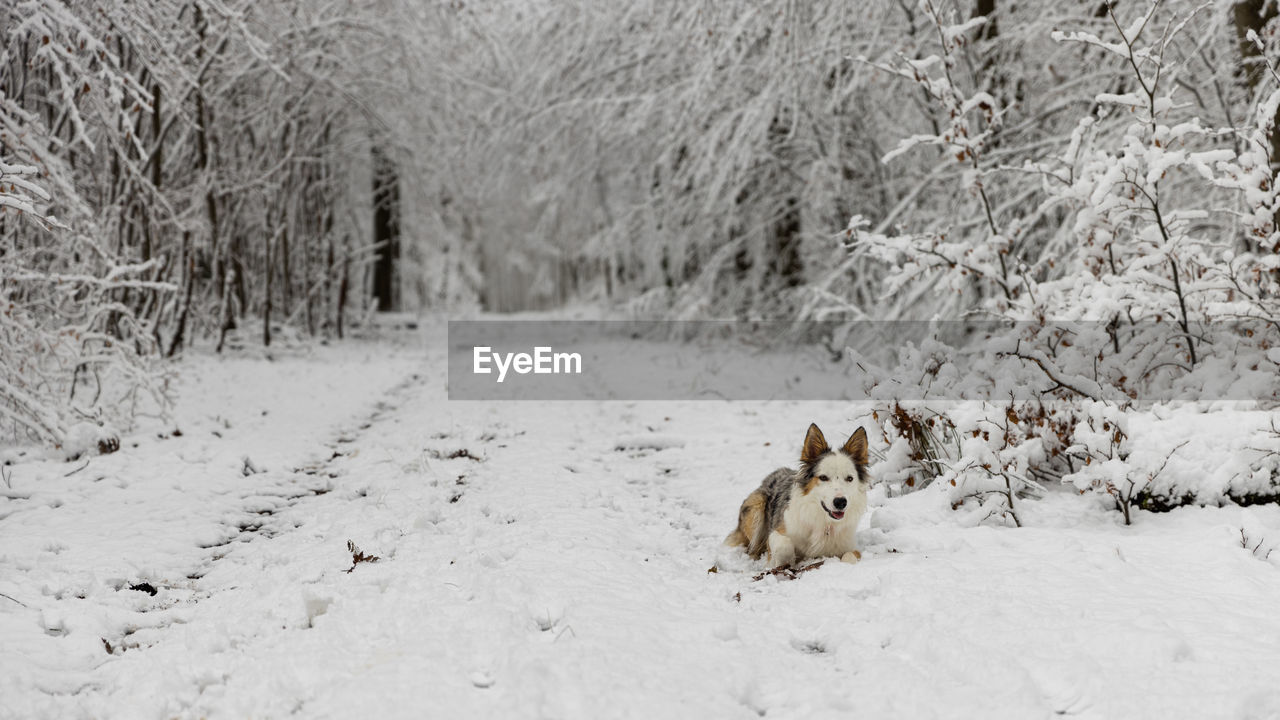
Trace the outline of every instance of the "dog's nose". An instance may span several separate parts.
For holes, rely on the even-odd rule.
[[[834,508],[837,510],[842,510],[846,508],[847,502],[846,498],[842,497],[836,497],[833,502]]]

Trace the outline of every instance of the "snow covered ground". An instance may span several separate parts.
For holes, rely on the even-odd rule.
[[[865,560],[856,566],[832,562],[791,580],[758,575],[765,566],[719,546],[743,497],[770,469],[793,462],[809,421],[842,436],[866,418],[855,404],[806,402],[491,403],[446,401],[445,346],[435,325],[413,342],[350,343],[262,357],[184,360],[176,438],[153,428],[126,439],[121,453],[70,463],[20,458],[0,495],[0,718],[549,717],[1183,718],[1280,718],[1280,507],[1185,509],[1162,515],[1140,513],[1132,528],[1094,499],[1065,492],[1022,506],[1025,529],[990,527],[951,509],[941,492],[889,498],[877,488],[860,536]],[[377,561],[354,563],[349,543]]]

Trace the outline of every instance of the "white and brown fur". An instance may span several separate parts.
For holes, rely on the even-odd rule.
[[[859,522],[867,507],[867,492],[870,482],[866,433],[861,427],[839,449],[831,450],[817,425],[811,424],[805,437],[799,470],[781,468],[771,473],[741,504],[737,528],[725,539],[725,544],[744,548],[754,560],[768,552],[769,567],[784,566],[809,558],[838,557],[847,562],[857,562],[861,556],[856,547],[855,534]]]

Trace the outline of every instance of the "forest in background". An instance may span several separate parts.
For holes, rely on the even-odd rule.
[[[1277,93],[1275,2],[963,0],[704,2],[586,0],[465,2],[25,0],[0,7],[0,302],[0,424],[8,437],[59,444],[164,406],[164,359],[192,342],[271,342],[274,333],[336,336],[377,309],[509,312],[590,303],[637,317],[825,320],[987,318],[1015,323],[981,357],[962,364],[941,344],[923,344],[867,374],[891,451],[885,477],[906,486],[942,481],[1013,508],[1016,497],[1062,477],[1129,502],[1177,503],[1177,496],[1139,497],[1154,469],[1128,467],[1124,416],[1138,404],[1187,397],[1214,382],[1268,403],[1280,397],[1280,235],[1276,231]],[[977,386],[1002,399],[963,417],[926,404],[936,386]],[[1233,492],[1249,499],[1276,495],[1274,452]]]

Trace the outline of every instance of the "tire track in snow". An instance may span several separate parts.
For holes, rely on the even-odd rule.
[[[226,556],[228,551],[222,549],[237,543],[246,543],[258,538],[271,538],[298,528],[302,525],[278,522],[278,517],[285,512],[334,490],[343,473],[338,467],[338,461],[358,452],[359,441],[382,419],[399,408],[415,387],[423,385],[423,376],[415,371],[383,393],[367,413],[349,422],[347,427],[336,430],[325,444],[331,451],[329,455],[305,461],[284,472],[256,470],[250,458],[245,457],[245,475],[260,474],[273,483],[244,496],[243,515],[238,519],[230,518],[225,536],[217,542],[204,546],[212,550],[209,556],[188,578],[196,581],[205,574],[212,565]]]
[[[0,707],[22,716],[105,716],[102,699],[118,691],[116,680],[158,643],[181,644],[218,585],[201,579],[215,554],[228,554],[286,529],[277,517],[333,482],[293,482],[290,462],[309,456],[334,419],[363,417],[372,399],[390,392],[387,386],[417,367],[417,352],[400,345],[352,343],[272,358],[234,356],[217,358],[195,355],[183,360],[176,417],[182,434],[165,425],[130,436],[119,453],[94,458],[70,476],[62,463],[35,457],[14,467],[12,486],[34,502],[0,500],[7,507],[0,539],[0,589],[17,600],[0,609],[0,669]],[[313,456],[321,462],[333,451]],[[165,697],[148,690],[145,697]]]
[[[307,503],[334,491],[344,474],[338,462],[358,454],[359,441],[373,429],[376,424],[401,407],[425,381],[422,374],[414,372],[384,392],[370,411],[348,422],[347,427],[336,430],[325,444],[331,454],[303,462],[284,472],[268,471],[260,473],[273,483],[243,496],[243,513],[239,519],[231,516],[224,539],[204,547],[211,551],[207,558],[186,577],[197,582],[196,589],[201,590],[198,583],[215,565],[234,551],[235,544],[273,538],[303,527],[303,522],[281,520],[288,511],[304,508]],[[246,457],[246,475],[258,473],[251,470],[252,462]]]
[[[331,433],[325,444],[330,452],[285,470],[255,470],[251,459],[245,458],[245,475],[260,479],[267,483],[242,495],[239,511],[227,514],[224,519],[225,532],[220,540],[200,546],[208,551],[207,555],[186,574],[186,582],[160,583],[149,593],[158,601],[140,611],[140,616],[155,615],[157,620],[130,623],[102,639],[104,648],[112,660],[124,657],[136,662],[139,655],[156,646],[181,640],[170,636],[174,629],[187,624],[203,610],[200,605],[239,585],[204,582],[204,578],[223,564],[254,553],[258,544],[301,530],[307,523],[295,516],[305,513],[308,505],[339,489],[346,473],[340,464],[358,454],[360,441],[416,394],[424,383],[423,375],[414,371],[384,392],[371,408]],[[100,691],[109,686],[99,681],[86,682],[76,693]],[[200,693],[224,680],[212,676],[200,682]]]

